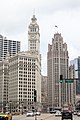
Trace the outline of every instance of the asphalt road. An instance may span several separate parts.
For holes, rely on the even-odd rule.
[[[57,116],[56,118],[55,115],[51,114],[41,114],[39,117],[38,115],[36,119],[34,115],[34,117],[26,117],[25,113],[24,115],[14,115],[12,119],[13,120],[61,120],[61,117]],[[80,116],[74,115],[73,118],[73,120],[80,120]]]

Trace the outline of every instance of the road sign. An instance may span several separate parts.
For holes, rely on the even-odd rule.
[[[66,78],[65,83],[73,83],[75,81],[73,80],[67,79]]]

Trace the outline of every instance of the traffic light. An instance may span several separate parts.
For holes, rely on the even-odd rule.
[[[60,75],[60,83],[64,82],[63,81],[63,75]]]
[[[32,106],[32,110],[34,113],[34,106]]]
[[[37,100],[37,92],[34,88],[34,102],[38,101]]]

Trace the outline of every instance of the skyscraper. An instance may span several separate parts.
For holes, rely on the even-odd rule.
[[[37,70],[35,74],[36,74],[37,77],[35,79],[35,85],[36,87],[35,88],[37,92],[37,100],[39,100],[38,103],[41,103],[41,61],[40,46],[40,40],[39,25],[37,23],[37,18],[35,16],[34,14],[31,19],[31,21],[28,27],[28,50],[32,55],[33,57],[34,55],[37,56],[36,66],[36,70]]]
[[[36,21],[35,15],[34,14],[31,20],[31,22],[28,28],[29,28],[28,33],[28,51],[22,52],[19,53],[9,59],[9,79],[10,77],[9,82],[9,102],[10,100],[14,102],[15,100],[19,104],[18,108],[19,112],[21,110],[19,106],[23,103],[23,107],[25,108],[24,110],[28,109],[31,110],[33,106],[34,107],[39,110],[40,107],[41,109],[41,55],[39,49],[40,45],[40,41],[39,26]],[[37,103],[35,107],[34,96],[34,91],[35,89],[37,93],[36,102]]]
[[[47,67],[48,83],[48,103],[51,108],[51,106],[54,107],[61,107],[65,101],[66,103],[68,99],[67,92],[67,85],[64,83],[61,84],[59,81],[60,77],[60,75],[63,75],[63,78],[68,78],[68,57],[69,59],[68,55],[67,44],[65,43],[63,43],[63,39],[61,35],[62,34],[56,33],[54,34],[54,38],[52,38],[52,45],[48,44],[47,60]]]
[[[0,37],[0,61],[5,59],[6,55],[9,54],[11,56],[15,55],[16,53],[20,52],[20,41],[10,40],[8,40],[5,36],[4,38],[1,34]]]
[[[74,75],[75,73],[75,78],[79,78],[79,80],[76,81],[76,95],[80,95],[80,61],[80,57],[76,58],[75,59],[70,61],[70,65],[74,65],[75,72]]]

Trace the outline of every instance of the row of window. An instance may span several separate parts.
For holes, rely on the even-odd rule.
[[[20,66],[19,70],[25,70],[28,71],[26,70],[31,71],[35,71],[35,69],[30,69],[24,68],[24,69],[21,67]]]
[[[22,79],[24,78],[19,78],[19,81],[22,80],[20,81],[24,80],[24,82],[27,81],[35,81],[35,79],[31,78],[33,79],[29,78],[31,79],[27,78],[29,79],[26,78]]]
[[[37,48],[35,47],[30,47],[31,50],[32,48],[32,50]]]
[[[38,30],[36,28],[32,28],[31,30],[30,28],[30,32],[36,32]]]
[[[24,83],[25,84],[29,84],[27,85],[32,84],[36,84],[34,82],[30,83],[32,82],[25,82]],[[22,84],[23,82],[21,81],[19,81],[19,84]]]
[[[35,62],[35,60],[33,59],[26,58],[20,57],[20,60],[23,60]]]
[[[26,87],[30,88],[33,87],[34,89],[35,85],[34,87],[35,83],[33,83],[33,86],[29,85],[30,84],[26,85],[19,84],[19,87],[25,87],[28,88]]]

